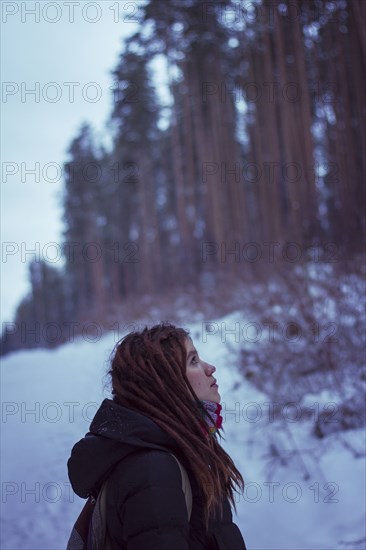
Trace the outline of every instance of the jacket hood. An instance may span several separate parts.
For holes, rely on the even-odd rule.
[[[118,462],[130,454],[142,448],[149,448],[173,452],[178,449],[176,441],[147,416],[141,413],[120,405],[109,399],[104,399],[90,424],[89,431],[82,439],[73,446],[70,457],[67,462],[68,474],[73,490],[78,496],[85,498],[100,486]]]

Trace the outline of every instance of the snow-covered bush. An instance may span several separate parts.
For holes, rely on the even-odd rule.
[[[362,427],[365,423],[365,396],[366,378],[365,355],[365,281],[361,266],[351,272],[341,265],[312,263],[293,266],[287,269],[279,268],[271,275],[268,285],[262,282],[247,290],[251,294],[250,316],[261,329],[261,338],[247,338],[241,353],[240,366],[245,378],[270,397],[273,402],[301,404],[302,419],[314,415],[313,405],[306,406],[306,395],[318,396],[325,391],[328,396],[327,406],[322,408],[312,424],[313,435],[321,438],[331,433]]]

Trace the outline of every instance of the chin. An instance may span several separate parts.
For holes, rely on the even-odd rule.
[[[219,403],[221,402],[221,398],[220,394],[216,391],[214,396],[213,396],[209,399],[214,402]]]

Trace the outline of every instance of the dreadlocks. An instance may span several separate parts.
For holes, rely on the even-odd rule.
[[[140,332],[130,332],[117,344],[108,374],[111,378],[113,400],[119,404],[144,413],[176,440],[195,477],[202,492],[204,507],[204,523],[207,531],[209,518],[215,508],[219,508],[222,516],[222,497],[227,496],[231,502],[236,513],[236,506],[233,493],[234,484],[244,490],[244,480],[231,459],[214,437],[202,437],[202,423],[209,434],[209,427],[200,411],[199,400],[186,376],[186,357],[185,342],[189,335],[187,331],[166,322],[149,328],[145,328]]]

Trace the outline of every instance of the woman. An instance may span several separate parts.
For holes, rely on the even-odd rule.
[[[73,447],[68,463],[69,477],[74,491],[83,498],[96,493],[104,480],[109,477],[107,496],[107,530],[113,549],[140,550],[246,550],[245,544],[238,527],[232,520],[231,502],[236,510],[234,495],[234,484],[243,489],[244,481],[231,459],[216,440],[222,421],[221,415],[220,394],[214,377],[215,367],[203,361],[199,356],[187,331],[170,324],[162,324],[126,335],[117,346],[109,372],[113,399],[105,399],[96,414],[85,437]],[[192,509],[189,522],[179,466],[172,453],[179,459],[188,473],[192,491]]]

